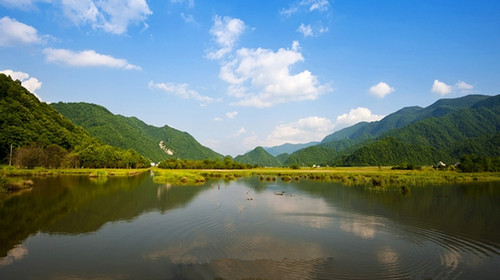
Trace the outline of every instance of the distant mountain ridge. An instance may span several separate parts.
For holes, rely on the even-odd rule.
[[[500,156],[500,95],[493,96],[479,95],[469,95],[463,97],[451,99],[441,99],[429,106],[424,108],[416,106],[403,108],[376,122],[362,122],[338,131],[327,136],[318,144],[309,146],[296,151],[286,157],[280,156],[283,164],[289,166],[293,164],[304,166],[319,165],[357,166],[368,165],[393,165],[408,163],[429,165],[441,160],[449,162],[456,161],[464,154],[473,153],[483,156],[494,157]]]
[[[281,154],[286,154],[284,153],[290,154],[301,149],[302,149],[319,144],[321,142],[308,142],[310,143],[296,144],[286,143],[281,145],[270,147],[264,147],[265,150],[269,153],[274,156],[277,156]]]
[[[64,103],[60,102],[51,104],[51,106],[76,124],[82,127],[93,136],[107,144],[126,149],[130,148],[134,149],[154,162],[158,162],[162,160],[176,158],[193,160],[214,159],[223,159],[223,156],[206,147],[202,146],[196,139],[186,132],[183,132],[166,125],[162,127],[156,127],[147,124],[135,117],[126,117],[114,114],[102,106],[94,104],[84,103]]]

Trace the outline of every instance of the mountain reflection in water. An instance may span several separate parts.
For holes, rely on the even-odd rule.
[[[198,185],[154,184],[149,174],[134,177],[93,180],[86,177],[70,176],[35,178],[35,186],[31,191],[4,198],[0,203],[0,279],[36,278],[40,279],[89,278],[124,279],[215,279],[259,278],[264,279],[370,278],[433,278],[478,277],[482,279],[494,278],[499,272],[500,260],[500,189],[492,184],[414,187],[403,194],[399,188],[371,189],[307,180],[296,182],[260,182],[258,177],[243,178],[233,182],[213,181]]]

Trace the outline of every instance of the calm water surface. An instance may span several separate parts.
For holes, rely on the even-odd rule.
[[[213,181],[198,186],[183,186],[155,184],[149,174],[130,178],[91,179],[86,177],[35,178],[35,187],[31,190],[0,200],[0,279],[239,279],[243,278],[282,279],[401,279],[497,279],[500,272],[500,187],[491,184],[415,187],[404,193],[398,188],[379,190],[306,180],[288,183],[268,181],[260,182],[258,177],[246,178],[231,182]]]

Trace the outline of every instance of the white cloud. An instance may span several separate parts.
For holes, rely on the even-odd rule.
[[[214,99],[210,97],[201,95],[195,90],[189,89],[189,85],[185,83],[181,84],[169,83],[155,83],[151,80],[148,85],[150,89],[156,89],[161,90],[167,93],[170,93],[185,99],[194,99],[204,104],[210,103],[214,101]]]
[[[329,119],[315,116],[311,116],[311,117],[299,119],[298,121],[277,125],[266,140],[266,146],[273,146],[285,143],[290,143],[294,144],[299,143],[305,143],[318,140],[323,138],[331,132],[335,126]]]
[[[196,22],[192,14],[185,15],[183,12],[180,14],[183,19],[186,23],[194,23]]]
[[[187,3],[187,4],[189,8],[193,8],[194,6],[194,0],[170,0],[170,2],[175,4],[178,3]]]
[[[243,127],[241,127],[237,132],[233,134],[228,136],[227,138],[234,138],[246,133],[246,129]]]
[[[371,122],[380,120],[386,116],[373,114],[370,109],[362,107],[356,107],[358,108],[352,109],[348,113],[337,116],[335,124],[335,129],[338,130],[342,128],[350,126],[363,121]]]
[[[473,89],[474,87],[472,85],[468,84],[467,83],[463,81],[460,81],[455,84],[455,86],[456,88],[463,91],[468,91]]]
[[[265,146],[273,146],[280,145],[284,143],[290,143],[294,144],[301,143],[306,143],[314,141],[320,141],[325,137],[333,132],[352,125],[362,121],[371,122],[381,120],[384,116],[373,114],[368,108],[359,107],[358,108],[352,109],[348,113],[337,116],[335,121],[326,118],[315,116],[300,119],[296,121],[276,126],[272,132],[267,137],[265,143],[259,143],[255,140],[253,143]]]
[[[311,26],[312,25],[304,25],[302,22],[301,24],[297,30],[297,32],[302,33],[304,37],[308,37],[313,36],[313,32]]]
[[[231,119],[235,118],[238,113],[237,111],[232,111],[234,112],[227,112],[226,115],[227,118]]]
[[[0,19],[0,46],[13,46],[27,44],[36,44],[42,42],[42,39],[38,34],[37,30],[31,26],[27,25],[16,20],[8,17],[4,17]]]
[[[389,86],[387,83],[383,82],[379,82],[378,84],[371,87],[370,88],[369,90],[371,94],[379,98],[383,98],[388,94],[392,92],[394,92],[395,89]]]
[[[223,120],[222,118],[218,117],[214,117],[214,119],[213,120],[217,122],[219,122]]]
[[[5,6],[7,7],[23,9],[30,9],[34,7],[34,3],[37,2],[47,2],[51,0],[48,0],[24,0],[0,0],[0,4]]]
[[[232,51],[235,43],[239,37],[243,32],[246,28],[245,23],[241,20],[236,18],[226,17],[228,16],[222,18],[216,15],[214,18],[214,24],[210,30],[210,33],[215,41],[219,48],[218,50],[211,51],[207,53],[207,57],[214,60],[223,58],[224,56]]]
[[[324,12],[329,10],[330,4],[328,0],[303,0],[299,2],[291,5],[289,8],[280,10],[280,14],[283,16],[287,16],[288,17],[296,13],[303,11],[307,12],[311,12],[315,11]]]
[[[146,0],[57,0],[0,0],[3,5],[16,8],[27,9],[36,7],[36,2],[44,2],[49,3],[56,7],[61,9],[64,16],[76,25],[89,25],[95,29],[100,29],[110,33],[118,34],[122,34],[126,32],[129,25],[139,23],[145,21],[148,16],[152,14]],[[194,1],[187,1],[189,3],[194,5]]]
[[[432,85],[431,91],[438,94],[442,96],[448,94],[452,92],[452,86],[448,85],[445,83],[438,80],[434,80],[433,87]]]
[[[459,81],[454,85],[452,86],[438,80],[434,80],[434,83],[431,89],[431,91],[438,94],[442,96],[450,93],[459,91],[461,94],[470,93],[474,88],[474,86],[467,83],[463,81]]]
[[[220,78],[230,84],[228,88],[228,94],[239,99],[234,105],[260,107],[270,107],[276,104],[293,101],[314,100],[318,98],[323,93],[331,91],[331,86],[320,84],[316,76],[312,75],[311,71],[305,70],[296,74],[290,74],[290,67],[296,63],[305,60],[300,52],[300,45],[295,41],[292,45],[292,49],[280,49],[276,52],[264,48],[252,49],[242,48],[237,51],[233,60],[222,64],[219,76]]]
[[[100,0],[96,1],[92,0],[62,0],[61,4],[64,15],[76,25],[84,25],[89,24],[96,29],[101,29],[107,32],[117,34],[122,34],[126,32],[129,25],[133,23],[138,23],[144,21],[148,16],[152,14],[145,0]]]
[[[24,87],[32,93],[33,93],[37,92],[35,91],[41,88],[42,84],[39,80],[33,77],[29,78],[29,79],[22,81],[22,86]],[[40,99],[38,96],[37,97]]]
[[[107,55],[97,53],[93,50],[85,50],[80,52],[76,52],[69,50],[63,49],[59,49],[47,48],[42,51],[46,56],[46,60],[49,62],[61,63],[69,66],[80,67],[104,67],[119,68],[129,70],[140,70],[142,69],[138,66],[130,64],[124,59],[120,59]]]
[[[41,88],[42,84],[37,78],[31,77],[31,79],[28,73],[7,69],[5,70],[1,70],[0,73],[2,73],[6,75],[11,77],[13,80],[17,80],[21,81],[21,85],[26,88],[26,89],[32,93],[41,101],[41,99],[35,92],[39,89]]]

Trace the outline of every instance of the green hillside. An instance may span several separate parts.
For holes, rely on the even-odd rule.
[[[298,144],[294,144],[286,143],[278,146],[268,147],[263,148],[272,155],[277,156],[281,154],[286,154],[284,153],[290,154],[299,150],[302,149],[319,144],[319,142],[308,142],[310,143]]]
[[[134,149],[156,163],[163,160],[176,158],[192,160],[214,159],[222,159],[223,156],[200,144],[189,134],[175,129],[168,126],[158,127],[145,124],[144,122],[134,117],[126,117],[119,115],[115,115],[103,107],[98,105],[85,103],[56,103],[51,105],[63,115],[71,120],[77,125],[81,126],[93,136],[107,144],[126,149]]]
[[[0,163],[10,163],[10,148],[13,148],[14,162],[21,167],[33,167],[37,166],[56,167],[63,165],[67,167],[136,167],[149,166],[149,163],[134,150],[125,151],[105,144],[94,138],[81,128],[75,125],[68,119],[64,117],[49,105],[39,101],[36,97],[23,87],[19,81],[14,81],[4,74],[0,74]]]
[[[312,146],[298,151],[290,155],[284,164],[288,166],[294,165],[303,166],[319,165],[323,166],[331,164],[331,162],[338,158],[341,155],[336,150],[331,148],[318,145],[319,146]]]
[[[10,144],[14,147],[22,147],[34,143],[44,146],[52,144],[56,144],[66,149],[71,149],[83,142],[90,143],[94,141],[84,130],[76,126],[69,120],[63,117],[55,110],[45,103],[39,101],[36,97],[23,87],[19,81],[15,81],[3,74],[0,74],[0,160],[5,163],[7,158],[10,153]]]
[[[363,122],[336,132],[326,137],[320,145],[307,148],[291,154],[286,163],[288,165],[301,163],[305,165],[326,163],[330,165],[352,166],[367,165],[394,165],[407,163],[427,165],[434,164],[440,160],[449,162],[456,161],[464,154],[475,154],[485,157],[495,157],[500,156],[499,134],[500,126],[500,96],[471,95],[454,99],[442,99],[425,108],[415,107],[407,107],[389,115],[380,121],[369,123]]]
[[[471,107],[475,104],[489,98],[489,96],[481,95],[469,95],[463,97],[452,99],[442,99],[425,108],[423,108],[416,106],[404,108],[387,116],[379,121],[369,123],[363,122],[338,131],[325,137],[322,141],[323,144],[328,142],[337,141],[345,139],[356,140],[364,140],[370,138],[376,138],[394,129],[401,128],[417,121],[431,117],[439,118],[455,111]]]
[[[239,155],[234,158],[235,161],[238,162],[246,164],[266,166],[281,166],[282,164],[278,159],[269,153],[262,147],[258,146],[260,147],[257,147],[253,150],[243,155]]]
[[[404,143],[392,137],[385,137],[372,144],[362,147],[351,154],[343,157],[337,162],[338,165],[345,166],[381,166],[407,164],[430,165],[435,164],[439,161],[449,162],[453,161],[452,157],[448,155],[444,152],[428,146],[409,144]]]

